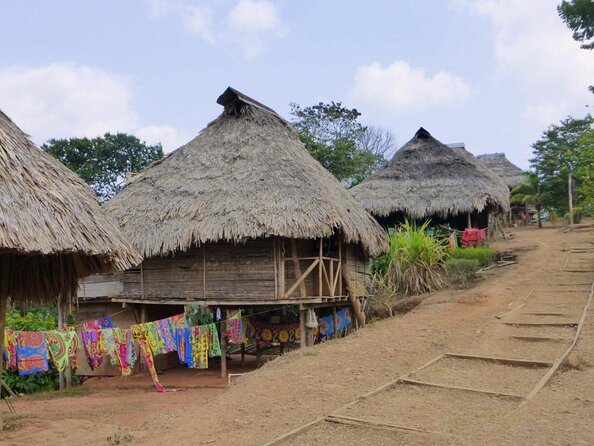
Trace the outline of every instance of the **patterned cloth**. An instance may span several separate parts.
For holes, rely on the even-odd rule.
[[[5,368],[12,370],[17,370],[17,335],[15,331],[9,328],[5,329],[3,350],[6,361]]]
[[[346,307],[341,310],[337,312],[337,320],[338,318],[337,328],[338,332],[344,331],[347,327],[351,324],[352,320],[351,312],[349,307]]]
[[[113,335],[115,346],[116,358],[116,362],[122,375],[127,376],[131,375],[137,358],[135,346],[131,330],[127,329],[113,328]]]
[[[101,340],[101,348],[110,358],[110,363],[113,365],[118,365],[119,361],[119,350],[116,344],[114,337],[114,328],[105,328],[101,330],[100,334]]]
[[[91,330],[95,329],[98,330],[104,328],[113,328],[113,321],[111,316],[106,316],[106,317],[87,322],[83,324],[83,328],[86,330]]]
[[[196,326],[190,328],[190,332],[192,355],[192,362],[193,360],[192,368],[204,369],[208,368],[209,338],[209,333],[208,326]]]
[[[140,351],[144,356],[147,367],[148,368],[154,383],[155,387],[158,392],[165,392],[166,390],[162,384],[159,381],[156,370],[154,365],[153,354],[151,347],[148,344],[146,340],[142,339],[139,342]]]
[[[43,332],[32,332],[22,331],[17,333],[17,362],[19,375],[24,376],[32,373],[48,371],[48,363],[45,336]]]
[[[47,348],[49,352],[52,362],[57,370],[60,372],[64,371],[69,364],[74,356],[74,364],[76,364],[76,349],[78,345],[78,338],[76,332],[72,331],[58,331],[57,330],[45,332]]]
[[[130,328],[132,334],[133,340],[137,343],[146,338],[146,330],[143,324],[139,324],[137,325],[132,325]]]
[[[171,322],[171,323],[174,330],[178,328],[186,328],[187,326],[187,321],[185,313],[183,313],[176,315],[169,318]]]
[[[181,364],[186,364],[189,368],[193,368],[193,362],[191,344],[190,332],[190,328],[176,328],[176,334],[177,350],[179,359]]]
[[[94,329],[89,330],[81,330],[81,338],[84,349],[86,353],[88,362],[90,367],[94,370],[100,366],[103,360],[104,352],[101,345],[101,334],[100,330]]]
[[[328,316],[322,317],[318,319],[319,325],[319,334],[322,336],[330,336],[334,334],[334,318],[333,314]]]
[[[242,343],[242,329],[241,310],[228,310],[226,319],[227,319],[226,333],[229,343],[237,345]]]
[[[146,331],[146,339],[148,344],[152,350],[154,355],[163,354],[175,351],[176,349],[175,340],[171,318],[169,318],[143,324]]]
[[[208,337],[209,349],[208,353],[209,357],[217,357],[221,356],[221,350],[219,336],[217,327],[215,323],[205,326],[208,331]]]

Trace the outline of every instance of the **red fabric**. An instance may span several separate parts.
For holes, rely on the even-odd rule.
[[[461,242],[464,246],[473,246],[478,244],[481,242],[486,240],[487,236],[487,229],[476,229],[468,228],[464,229],[462,237]]]

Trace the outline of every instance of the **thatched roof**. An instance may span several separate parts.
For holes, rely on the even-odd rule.
[[[59,295],[68,299],[76,294],[78,279],[91,274],[127,268],[141,260],[130,244],[126,242],[111,220],[104,213],[89,187],[75,174],[49,155],[38,149],[7,115],[0,111],[0,283],[0,299],[9,296],[14,300],[51,301]]]
[[[222,241],[240,242],[254,238],[276,236],[307,239],[328,236],[341,230],[347,242],[360,243],[372,256],[387,249],[385,233],[370,215],[366,213],[341,184],[309,154],[290,125],[269,108],[229,87],[216,101],[225,107],[224,112],[195,138],[140,174],[106,205],[137,249],[146,257],[163,255],[204,243]]]
[[[525,180],[525,175],[523,170],[509,161],[506,157],[504,153],[493,153],[489,154],[478,155],[477,158],[491,170],[504,180],[504,181],[510,189],[524,182]]]
[[[463,149],[452,149],[432,137],[425,129],[421,128],[410,141],[397,151],[392,159],[386,166],[352,189],[353,193],[366,210],[378,217],[386,217],[393,213],[399,212],[416,219],[422,219],[435,215],[443,217],[489,208],[493,211],[509,209],[508,189],[502,180],[478,161],[473,155]]]

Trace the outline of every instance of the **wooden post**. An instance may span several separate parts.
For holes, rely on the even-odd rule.
[[[293,265],[295,280],[298,280],[302,274],[297,252],[297,246],[296,239],[291,239],[292,251]],[[300,297],[305,298],[307,295],[305,284],[303,282],[299,284],[300,293]]]
[[[340,276],[338,280],[338,295],[341,296],[343,295],[343,291],[342,264],[343,259],[342,258],[342,233],[339,233],[338,246],[338,252],[339,262],[340,272],[338,273]]]
[[[245,343],[242,342],[241,345],[241,367],[243,370],[245,363]]]
[[[573,183],[571,170],[568,175],[568,188],[569,220],[569,224],[572,225],[574,224],[573,207],[573,193],[572,189]]]
[[[63,328],[63,308],[61,296],[62,295],[58,296],[58,327],[59,329]],[[60,371],[58,376],[59,380],[59,390],[63,392],[65,385],[65,375],[64,371]]]
[[[145,298],[144,281],[144,275],[143,262],[141,262],[140,267],[140,278],[141,292],[141,296],[143,300]]]
[[[225,328],[226,323],[223,317],[219,324],[220,339],[221,355],[220,366],[221,378],[227,378],[227,364],[226,359],[227,347],[226,330],[226,326]]]
[[[318,272],[319,278],[318,282],[319,290],[319,296],[322,297],[323,295],[323,282],[322,278],[323,270],[323,238],[320,238],[319,241],[320,244],[319,249],[319,265]]]
[[[333,307],[333,315],[334,333],[334,338],[337,338],[338,336],[338,323],[337,308],[335,304]]]
[[[279,260],[280,258],[279,273],[279,279],[280,277],[279,283],[280,293],[277,295],[281,298],[284,298],[285,290],[285,261],[284,256],[282,250],[283,243],[283,239],[279,239],[279,243],[277,243],[278,255]]]
[[[203,299],[206,299],[206,260],[205,251],[206,247],[207,246],[203,245],[203,291]]]
[[[471,214],[469,211],[467,214],[467,228],[472,228],[471,215]]]
[[[300,317],[300,348],[302,348],[306,347],[306,310],[300,309],[299,313]]]
[[[4,343],[5,329],[5,318],[7,306],[7,302],[8,298],[6,293],[0,292],[0,352],[3,347]],[[2,380],[3,360],[3,354],[0,354],[0,394],[2,390]],[[0,431],[4,430],[4,426],[1,407],[0,410]],[[4,273],[2,279],[5,282],[8,278],[8,274]]]
[[[140,324],[148,322],[148,308],[147,304],[141,304],[140,313]],[[144,359],[144,355],[140,354],[139,367],[140,372],[143,373],[147,373],[148,371],[147,365]]]

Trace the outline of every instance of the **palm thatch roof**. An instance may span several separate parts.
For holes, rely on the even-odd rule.
[[[290,125],[271,109],[229,87],[217,100],[224,108],[223,113],[192,140],[142,172],[106,205],[136,248],[146,257],[163,255],[204,243],[221,241],[240,242],[255,238],[274,236],[309,239],[329,236],[340,230],[347,242],[360,243],[370,255],[379,254],[387,248],[385,232],[338,181],[309,154]]]
[[[76,175],[56,160],[36,147],[27,136],[7,115],[0,111],[0,300],[9,296],[14,301],[51,301],[59,296],[66,300],[76,295],[79,278],[92,274],[128,268],[142,260],[106,215],[88,186]]]
[[[352,189],[353,194],[366,209],[376,217],[386,217],[394,213],[399,212],[416,219],[422,219],[434,216],[444,217],[486,209],[493,211],[509,209],[509,192],[504,182],[464,149],[452,149],[431,136],[425,129],[420,128],[412,139],[399,149],[389,163],[366,180]]]
[[[510,189],[524,182],[525,178],[524,171],[520,168],[512,163],[506,158],[505,153],[493,153],[489,154],[478,155],[477,158],[486,166],[500,177],[501,177]]]

